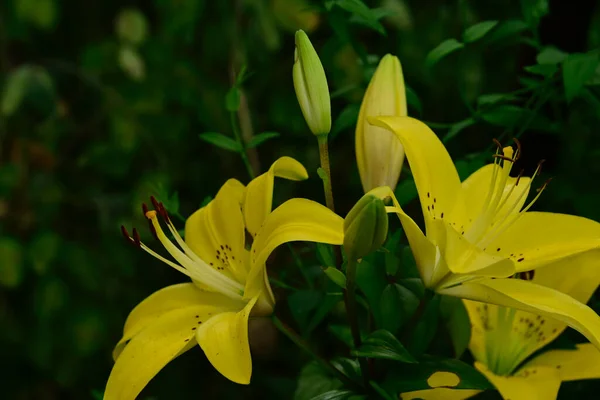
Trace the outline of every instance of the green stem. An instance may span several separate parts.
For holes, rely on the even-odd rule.
[[[345,297],[346,309],[353,340],[355,350],[356,349],[360,348],[362,343],[358,320],[357,306],[355,294],[356,286],[356,274],[357,260],[350,256],[347,261],[346,270],[346,286]],[[369,370],[367,364],[367,360],[363,358],[359,358],[359,362],[363,378],[365,382],[365,386],[368,387],[369,375]]]
[[[328,143],[328,135],[321,135],[323,136],[318,136],[319,150],[321,167],[325,173],[325,179],[323,179],[324,188],[326,200],[326,204],[329,209],[335,212],[332,188],[331,183],[331,175],[329,158]]]
[[[330,372],[346,385],[350,387],[356,386],[356,384],[347,376],[335,367],[328,361],[316,354],[310,347],[308,343],[304,340],[294,331],[277,317],[273,313],[272,320],[277,329],[295,344],[307,353],[325,369]]]
[[[305,268],[301,259],[297,254],[290,243],[288,243],[288,248],[289,248],[295,263],[306,281],[309,287],[309,288],[313,289],[314,285],[307,272],[306,268]]]
[[[232,128],[236,141],[240,147],[239,153],[243,161],[247,171],[251,179],[254,179],[255,175],[252,167],[249,161],[246,151],[246,146],[243,140],[242,140],[240,131],[236,117],[236,112],[230,112],[230,117]]]

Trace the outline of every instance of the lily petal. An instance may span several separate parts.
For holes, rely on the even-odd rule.
[[[243,205],[243,211],[245,220],[246,228],[253,237],[258,233],[265,219],[272,209],[272,203],[274,180],[276,176],[290,180],[297,181],[308,179],[308,173],[301,163],[290,157],[284,156],[275,161],[267,172],[261,175],[250,182],[247,187],[245,199]]]
[[[555,368],[542,367],[530,368],[521,370],[518,376],[500,376],[496,375],[485,367],[482,363],[476,362],[475,366],[498,390],[504,399],[517,400],[555,400],[561,383],[558,372]]]
[[[230,179],[221,188],[214,199],[206,206],[198,210],[187,219],[185,226],[185,240],[188,245],[201,259],[229,277],[235,279],[239,282],[243,282],[247,273],[246,266],[242,261],[245,244],[245,234],[243,217],[240,204],[245,188],[240,182],[234,179]]]
[[[544,352],[527,363],[523,368],[548,367],[555,369],[558,373],[562,381],[567,381],[600,378],[600,351],[590,343],[578,344],[576,350],[552,350]]]
[[[439,218],[443,212],[446,219],[462,224],[464,219],[464,212],[460,179],[450,156],[442,143],[433,131],[423,123],[411,117],[383,117],[369,117],[368,121],[373,124],[390,130],[398,137],[404,147],[407,159],[410,165],[411,169],[419,195],[425,222],[427,236],[433,239],[430,226],[434,217]]]
[[[264,285],[265,262],[274,249],[284,243],[294,241],[308,241],[339,245],[343,243],[343,219],[323,205],[310,200],[299,198],[294,198],[284,203],[268,215],[263,226],[255,238],[251,252],[251,269],[246,284],[244,298],[249,299],[254,297],[260,293]]]
[[[186,348],[190,348],[189,344],[194,338],[196,328],[201,321],[210,318],[207,314],[206,306],[201,305],[178,309],[165,313],[148,325],[130,340],[118,357],[108,380],[104,395],[104,399],[117,400],[134,400],[151,379],[168,363],[177,356]]]
[[[199,290],[193,283],[183,283],[166,287],[155,292],[145,299],[135,307],[129,315],[125,323],[123,337],[116,346],[113,352],[113,359],[117,360],[129,340],[142,331],[159,320],[165,315],[173,311],[188,308],[201,308],[203,314],[215,314],[221,312],[241,309],[245,304],[237,301],[217,293]]]
[[[436,388],[403,393],[400,395],[400,399],[405,400],[465,400],[482,392],[481,390],[467,389]]]
[[[600,317],[592,309],[569,296],[556,290],[518,279],[483,279],[479,281],[467,283],[438,291],[442,294],[487,303],[495,304],[531,312],[531,313],[556,319],[567,324],[581,333],[591,342],[600,348]]]
[[[235,383],[244,384],[249,384],[252,371],[252,365],[248,335],[248,321],[252,308],[259,297],[255,297],[239,312],[229,312],[216,315],[200,326],[196,333],[196,339],[211,363],[221,374]]]
[[[489,198],[494,198],[489,193],[493,177],[494,169],[498,167],[493,164],[489,164],[474,172],[462,183],[463,197],[465,204],[466,217],[474,222],[481,213]],[[527,177],[522,177],[518,179],[518,185],[514,186],[517,182],[517,178],[509,177],[503,189],[503,196],[508,196],[506,200],[496,213],[497,218],[490,223],[496,222],[500,218],[506,218],[516,214],[521,211],[529,193],[531,179]],[[495,190],[496,193],[499,185],[497,184]]]
[[[505,232],[488,246],[488,248],[500,248],[499,254],[507,256],[511,253],[516,261],[517,271],[525,271],[534,269],[560,259],[593,249],[600,249],[600,223],[584,218],[571,215],[541,212],[526,212]]]

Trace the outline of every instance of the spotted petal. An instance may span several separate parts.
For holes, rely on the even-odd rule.
[[[301,163],[290,157],[284,156],[275,161],[267,172],[261,175],[250,182],[247,187],[245,199],[243,203],[243,209],[246,227],[249,233],[253,236],[257,234],[265,219],[271,211],[273,194],[274,178],[279,177],[294,181],[298,181],[307,179],[308,175],[306,170]]]
[[[239,282],[244,282],[247,272],[247,266],[242,261],[245,248],[245,234],[243,217],[240,204],[244,194],[245,188],[240,182],[234,179],[229,179],[221,188],[214,199],[206,206],[200,209],[190,216],[186,222],[185,229],[185,240],[189,247],[203,260],[229,277],[235,279]]]
[[[600,378],[600,351],[590,343],[579,344],[575,350],[551,350],[544,352],[527,363],[523,368],[548,367],[557,371],[562,381],[567,381],[589,379],[596,379]]]

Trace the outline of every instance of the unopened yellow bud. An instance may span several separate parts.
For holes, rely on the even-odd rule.
[[[344,248],[349,258],[355,259],[359,259],[380,248],[386,239],[388,230],[388,218],[383,200],[374,193],[367,193],[360,199],[347,215],[344,221]]]
[[[362,101],[356,128],[356,153],[358,166],[362,184],[365,192],[380,186],[389,186],[393,191],[397,184],[404,159],[404,150],[402,145],[393,133],[385,129],[368,124],[367,117],[375,116],[407,116],[407,109],[405,87],[401,65],[397,57],[388,54],[382,58],[373,76]]]
[[[295,52],[295,60],[293,68],[293,79],[296,95],[304,117],[312,133],[318,136],[327,135],[331,128],[331,111],[329,91],[325,74],[323,67],[317,54],[308,37],[304,31],[298,30],[295,36],[296,47]]]

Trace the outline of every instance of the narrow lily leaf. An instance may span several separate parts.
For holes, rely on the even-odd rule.
[[[568,102],[571,102],[581,91],[585,83],[594,76],[596,69],[600,64],[600,59],[597,53],[590,52],[585,54],[571,54],[563,61],[563,79],[565,90],[565,95]]]
[[[525,70],[530,73],[543,76],[546,77],[550,77],[554,75],[558,70],[558,66],[555,64],[537,64],[530,66],[524,67]]]
[[[371,255],[357,265],[357,272],[356,281],[359,288],[365,296],[372,312],[377,326],[381,326],[383,313],[380,307],[380,299],[384,290],[387,285],[385,267],[382,263],[372,263],[367,260],[376,255]]]
[[[443,58],[452,53],[463,48],[464,44],[460,42],[455,39],[447,39],[438,45],[437,47],[430,51],[426,57],[425,64],[428,69],[432,67]]]
[[[504,42],[511,37],[515,37],[528,28],[527,24],[521,20],[508,20],[500,23],[492,32],[487,35],[486,40],[488,42],[500,42],[499,44]]]
[[[288,304],[291,312],[294,318],[303,331],[308,325],[310,313],[319,305],[321,298],[321,294],[314,290],[303,290],[291,294],[288,298]]]
[[[330,140],[338,136],[338,134],[347,129],[352,128],[356,125],[358,118],[360,108],[360,104],[350,104],[343,109],[333,124],[332,130],[330,134]]]
[[[305,337],[308,337],[313,330],[320,324],[327,315],[343,298],[342,292],[326,293],[323,299],[320,301],[318,306],[313,314],[307,327],[304,332]],[[331,285],[333,286],[333,282]]]
[[[549,0],[521,0],[520,2],[523,16],[526,22],[527,22],[531,29],[536,29],[540,21],[549,11]]]
[[[352,400],[364,399],[367,396],[358,396],[354,394],[354,392],[347,390],[331,390],[314,397],[310,400],[344,400],[352,398]]]
[[[486,105],[490,105],[498,103],[515,101],[519,99],[518,97],[509,93],[491,93],[482,95],[477,98],[477,104],[479,108]]]
[[[471,326],[468,314],[462,300],[448,296],[442,296],[440,304],[440,308],[441,316],[449,332],[452,342],[456,358],[460,358],[463,353],[466,349],[469,343],[471,334]]]
[[[408,105],[415,109],[420,116],[422,113],[422,103],[419,97],[415,91],[411,88],[407,86],[405,86],[406,92],[406,100]]]
[[[235,112],[239,109],[241,102],[241,93],[238,87],[234,86],[227,92],[225,100],[226,109],[231,112]]]
[[[310,400],[322,393],[341,388],[343,384],[339,380],[332,376],[330,372],[322,368],[316,361],[312,361],[303,367],[298,379],[298,384],[295,392],[293,396],[294,400]]]
[[[280,136],[281,135],[277,132],[263,132],[253,137],[247,144],[247,148],[253,148],[258,146],[266,141]]]
[[[435,295],[427,304],[412,334],[412,339],[409,348],[413,354],[422,354],[428,349],[437,331],[440,314],[440,302],[441,296]]]
[[[387,359],[407,363],[417,363],[417,361],[394,335],[390,332],[386,330],[379,330],[374,332],[366,338],[360,348],[352,352],[353,356],[361,357]]]
[[[382,291],[379,307],[381,311],[381,327],[389,330],[394,333],[408,321],[416,310],[419,304],[419,300],[414,293],[405,287],[396,283],[391,283]]]
[[[492,30],[498,23],[498,21],[483,21],[485,22],[478,23],[466,29],[463,33],[463,42],[468,43],[474,42],[482,38]]]
[[[455,124],[451,127],[443,138],[442,140],[445,144],[446,143],[451,139],[458,135],[458,133],[459,133],[465,129],[475,124],[477,122],[472,118],[468,118]]]
[[[346,277],[343,272],[335,268],[331,267],[326,267],[323,271],[329,278],[330,280],[340,287],[344,289],[346,288]]]
[[[395,195],[400,205],[404,206],[416,198],[418,194],[416,186],[413,178],[411,177],[405,177],[395,189]]]
[[[207,142],[223,149],[235,152],[241,151],[240,145],[234,140],[220,133],[214,132],[208,132],[199,135],[200,139],[201,139]]]
[[[317,258],[322,265],[327,266],[335,265],[335,259],[333,254],[333,250],[332,246],[327,244],[321,243],[316,243],[316,250]]]
[[[558,64],[562,62],[567,58],[568,54],[554,47],[550,46],[545,48],[537,55],[536,60],[538,64]]]
[[[362,24],[384,35],[385,35],[385,29],[378,20],[378,15],[360,0],[334,0],[330,2],[347,11],[353,14],[354,22]]]

